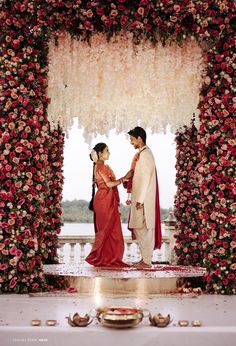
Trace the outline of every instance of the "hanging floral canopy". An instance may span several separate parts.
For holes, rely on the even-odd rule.
[[[49,78],[48,95],[51,101],[48,110],[49,120],[55,127],[59,123],[65,132],[70,128],[74,116],[78,117],[80,125],[85,129],[85,137],[97,133],[104,134],[108,133],[110,129],[115,128],[117,132],[125,131],[135,126],[139,122],[146,128],[150,128],[155,132],[164,131],[169,123],[173,132],[185,124],[189,124],[192,114],[196,112],[203,73],[203,60],[201,48],[193,37],[189,40],[184,40],[182,48],[176,43],[163,46],[161,43],[154,45],[149,41],[144,41],[135,46],[132,33],[113,36],[108,42],[104,35],[98,34],[91,37],[89,46],[87,41],[74,39],[67,33],[59,33],[56,40],[52,38],[49,45]]]

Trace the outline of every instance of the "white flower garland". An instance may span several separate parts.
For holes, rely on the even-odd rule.
[[[139,124],[146,128],[151,128],[153,132],[164,132],[168,124],[174,132],[182,125],[188,125],[198,103],[203,71],[202,52],[196,41],[186,40],[182,48],[175,43],[164,47],[160,44],[153,46],[149,41],[143,42],[137,46],[132,43],[132,34],[115,36],[108,43],[103,34],[94,34],[91,39],[91,46],[86,42],[72,39],[68,33],[60,33],[59,38],[59,45],[55,46],[53,38],[50,42],[49,49],[49,76],[48,95],[51,99],[48,110],[50,123],[54,126],[59,122],[65,132],[71,128],[74,116],[79,118],[79,126],[84,128],[85,137],[89,142],[93,134],[106,134],[114,127],[119,133]]]
[[[92,148],[90,155],[91,158],[94,163],[96,163],[98,160],[98,156],[97,152],[93,149]]]

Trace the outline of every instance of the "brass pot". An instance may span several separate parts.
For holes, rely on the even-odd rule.
[[[112,328],[128,328],[133,327],[139,324],[142,320],[144,316],[144,310],[140,308],[130,307],[118,307],[114,306],[116,307],[111,307],[101,308],[96,310],[97,313],[96,316],[99,322],[104,326]],[[148,313],[149,315],[149,310]]]

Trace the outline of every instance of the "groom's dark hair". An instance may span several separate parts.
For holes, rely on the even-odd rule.
[[[141,127],[138,126],[128,132],[129,135],[135,137],[137,139],[139,137],[141,137],[145,145],[146,143],[146,131]]]

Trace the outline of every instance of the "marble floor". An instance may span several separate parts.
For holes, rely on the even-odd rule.
[[[17,345],[39,345],[55,346],[68,345],[74,346],[101,345],[124,346],[132,344],[138,346],[151,345],[172,346],[180,345],[203,346],[236,346],[236,296],[180,294],[135,295],[117,295],[96,293],[92,295],[87,294],[71,293],[64,291],[60,291],[30,295],[0,294],[0,346]],[[170,314],[172,321],[170,325],[165,328],[151,327],[148,317],[144,317],[140,324],[134,328],[124,329],[116,329],[104,327],[96,318],[89,326],[83,328],[70,326],[67,321],[66,316],[72,315],[76,312],[83,316],[87,313],[95,316],[95,309],[103,306],[123,306],[138,307],[149,310],[152,315],[159,313],[165,315]],[[186,327],[179,327],[178,320],[187,320],[190,324]],[[202,327],[192,327],[191,323],[195,320],[201,320]],[[32,326],[30,321],[38,319],[42,322],[40,326]],[[47,326],[46,321],[51,319],[56,320],[56,326]]]

